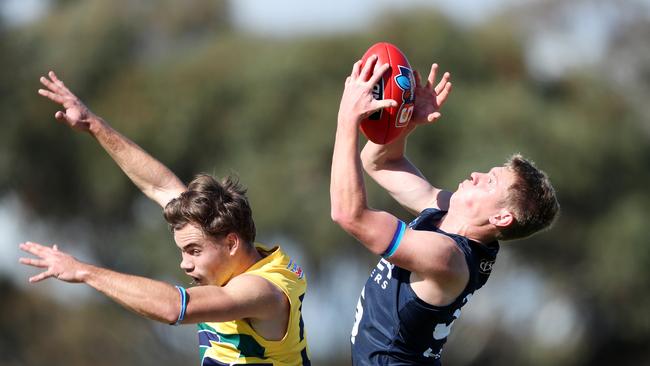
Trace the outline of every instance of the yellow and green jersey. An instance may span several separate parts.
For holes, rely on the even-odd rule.
[[[207,322],[198,324],[199,348],[203,366],[252,365],[285,366],[307,366],[311,365],[308,355],[306,336],[302,316],[302,303],[307,286],[305,277],[301,267],[277,247],[269,250],[256,244],[257,249],[267,255],[248,269],[245,274],[261,276],[272,283],[285,293],[290,303],[290,313],[287,331],[283,339],[275,341],[269,341],[258,335],[246,320],[236,320],[225,322]]]

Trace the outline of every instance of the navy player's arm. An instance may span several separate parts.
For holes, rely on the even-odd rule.
[[[438,64],[433,64],[426,84],[422,85],[419,73],[415,72],[416,82],[415,95],[415,108],[413,118],[399,138],[389,144],[381,145],[368,141],[361,154],[364,169],[378,184],[388,191],[391,196],[406,209],[415,214],[419,214],[423,209],[432,207],[447,210],[451,193],[432,186],[429,182],[405,155],[405,151],[407,139],[411,132],[421,125],[437,121],[441,115],[439,110],[446,101],[452,86],[449,73],[445,73],[434,88]]]
[[[385,107],[398,105],[394,100],[375,100],[372,95],[372,88],[388,68],[388,64],[377,65],[375,72],[371,72],[377,61],[377,56],[370,56],[362,69],[360,60],[356,62],[350,75],[346,80],[343,94],[340,103],[332,162],[330,187],[331,209],[331,218],[347,232],[361,240],[358,228],[365,227],[367,222],[376,222],[378,226],[367,227],[367,232],[363,233],[364,237],[376,237],[378,232],[383,232],[388,224],[395,228],[395,219],[387,213],[370,210],[367,205],[366,194],[359,155],[358,136],[359,124],[362,119],[377,110]],[[375,240],[362,240],[370,244],[367,248],[376,253],[381,253],[385,249],[375,245]]]
[[[464,254],[451,237],[435,232],[406,229],[401,243],[388,260],[393,264],[410,271],[415,274],[418,278],[411,278],[411,286],[420,298],[434,305],[447,305],[457,298],[468,283],[470,273],[467,261]]]
[[[446,304],[458,295],[466,284],[469,277],[469,271],[464,255],[451,238],[435,232],[415,230],[406,228],[393,254],[387,259],[393,264],[417,274],[418,277],[436,284],[437,295],[426,296],[429,300],[433,296],[436,300],[430,303]],[[333,219],[347,232],[373,253],[379,255],[385,255],[387,250],[394,239],[398,225],[399,219],[389,213],[367,208],[359,211],[358,215],[353,216],[339,215],[334,214]]]
[[[383,188],[403,207],[410,212],[416,215],[426,208],[436,208],[447,211],[451,193],[433,186],[404,154],[408,132],[406,132],[390,144],[382,145],[368,141],[362,151],[361,156],[364,168],[368,175]]]
[[[359,123],[366,116],[378,109],[391,105],[394,101],[374,100],[371,93],[372,87],[387,69],[387,65],[382,65],[373,70],[377,58],[370,58],[364,67],[360,68],[360,62],[355,63],[351,74],[346,81],[339,112],[332,164],[330,192],[332,219],[347,232],[353,236],[372,252],[376,254],[384,254],[395,239],[399,220],[389,213],[372,209],[367,205],[366,194],[358,147]],[[427,279],[431,279],[456,287],[465,277],[468,269],[461,254],[451,238],[435,233],[414,231],[407,228],[401,238],[401,243],[394,252],[390,261]]]

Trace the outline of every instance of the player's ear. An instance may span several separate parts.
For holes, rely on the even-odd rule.
[[[232,232],[227,234],[225,240],[226,240],[226,244],[231,255],[233,255],[239,247],[241,243],[241,239],[240,238],[236,233]]]
[[[502,207],[495,215],[490,216],[489,221],[491,224],[496,226],[500,228],[504,228],[510,226],[514,222],[514,218],[513,213]]]

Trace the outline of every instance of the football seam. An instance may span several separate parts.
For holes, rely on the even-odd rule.
[[[390,92],[390,98],[386,98],[386,87],[384,87],[384,100],[389,99],[393,99],[393,91],[392,84],[390,84],[392,80],[391,76],[393,71],[391,55],[388,48],[387,44],[384,44],[385,53],[387,56],[389,66],[390,64],[390,69],[391,75],[388,76],[388,80],[384,86],[391,85]],[[390,121],[390,113],[386,112],[385,115],[389,118],[388,122],[384,131],[384,136],[383,140],[384,144],[387,141],[391,127],[393,121]]]

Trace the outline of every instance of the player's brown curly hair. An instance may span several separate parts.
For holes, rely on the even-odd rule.
[[[256,229],[252,216],[252,212],[246,194],[246,189],[240,185],[237,179],[230,176],[223,178],[220,182],[210,175],[204,174],[198,174],[189,184],[187,190],[167,204],[164,210],[164,216],[172,231],[181,229],[189,223],[197,226],[207,235],[218,238],[233,232],[238,234],[247,244],[251,244],[255,241]]]

